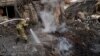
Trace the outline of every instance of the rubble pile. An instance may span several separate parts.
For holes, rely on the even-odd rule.
[[[72,4],[62,12],[61,13],[59,21],[60,22],[59,26],[55,24],[54,18],[55,18],[52,12],[55,12],[51,10],[54,9],[55,5],[53,8],[54,3],[52,5],[52,0],[50,2],[43,0],[44,5],[39,3],[34,6],[36,6],[37,5],[41,7],[47,7],[43,10],[43,8],[41,9],[44,11],[39,10],[36,9],[39,7],[33,8],[30,9],[38,10],[34,13],[37,15],[34,16],[37,16],[38,20],[36,20],[37,22],[37,24],[33,25],[34,24],[29,25],[29,28],[27,30],[28,41],[27,43],[23,43],[23,41],[16,42],[16,38],[18,38],[17,33],[18,35],[16,28],[15,29],[16,21],[15,24],[8,24],[7,26],[1,25],[0,26],[0,56],[100,56],[100,1],[94,0],[88,1],[88,0],[77,2]],[[53,7],[49,8],[48,7],[48,5],[46,6],[46,2],[51,3],[49,6],[51,5]],[[57,2],[59,1],[57,0],[53,0],[54,2]],[[27,3],[27,0],[25,0],[25,3]],[[40,14],[39,13],[39,12],[44,12]],[[31,5],[36,4],[34,3],[30,5],[33,6]],[[48,9],[51,9],[50,12]],[[41,19],[41,21],[43,22],[40,22],[40,19]],[[28,4],[30,2],[29,0]],[[42,17],[42,20],[41,18],[40,17]],[[54,29],[53,31],[52,28]],[[37,39],[38,41],[35,40]],[[54,28],[52,27],[56,27]],[[51,13],[48,13],[49,12]],[[46,25],[43,25],[44,24]],[[38,17],[39,16],[39,18]]]

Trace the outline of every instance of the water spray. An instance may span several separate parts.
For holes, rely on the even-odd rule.
[[[39,39],[33,30],[30,28],[30,33],[31,31],[32,39],[36,42],[34,43],[40,44],[41,43]]]

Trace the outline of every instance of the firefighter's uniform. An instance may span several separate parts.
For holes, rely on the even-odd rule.
[[[26,40],[27,41],[28,40],[28,36],[26,34],[26,27],[28,27],[29,17],[29,9],[27,5],[23,8],[26,10],[22,13],[22,17],[23,19],[19,21],[17,25],[16,26],[17,29],[20,37],[19,39]]]
[[[20,36],[20,39],[25,40],[29,39],[28,38],[25,32],[25,27],[29,26],[28,25],[27,20],[25,19],[21,19],[18,23],[16,27]]]

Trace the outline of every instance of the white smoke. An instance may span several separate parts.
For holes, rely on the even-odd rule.
[[[40,12],[40,16],[43,22],[44,27],[43,32],[49,32],[47,33],[54,32],[55,32],[57,27],[54,14],[52,13],[54,13],[54,9],[57,5],[59,2],[59,0],[41,0],[41,3],[44,4],[44,10]],[[51,10],[48,9],[49,5],[50,7]]]
[[[57,6],[55,5],[60,1],[58,0],[41,0],[41,3],[44,4],[46,3],[47,4],[51,5],[53,7]]]
[[[68,32],[70,30],[66,27],[66,23],[62,23],[59,27],[58,32],[63,33],[64,32]]]
[[[72,0],[69,2],[77,2],[77,0]]]
[[[47,11],[43,10],[45,11],[41,11],[40,14],[41,18],[43,22],[44,27],[43,32],[55,32],[56,30],[56,26],[54,16],[51,12]]]
[[[60,37],[59,39],[58,48],[61,54],[61,56],[71,55],[69,54],[73,52],[71,50],[73,46],[66,38],[63,37]]]
[[[62,37],[59,39],[59,42],[58,47],[60,51],[64,51],[62,50],[66,51],[64,50],[69,51],[70,48],[72,48],[71,42],[70,44],[69,41],[66,40],[66,38]]]
[[[70,0],[71,3],[80,2],[86,1],[84,0]]]

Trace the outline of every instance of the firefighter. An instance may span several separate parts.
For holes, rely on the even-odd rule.
[[[28,36],[26,34],[26,29],[24,28],[28,27],[28,22],[29,18],[27,18],[19,20],[18,24],[16,26],[18,32],[19,38],[18,37],[16,41],[19,42],[17,41],[22,40],[26,43],[28,39]]]
[[[27,5],[25,5],[24,8],[24,10],[22,14],[22,19],[20,20],[19,21],[16,26],[18,33],[19,38],[17,38],[16,42],[19,42],[17,41],[22,40],[26,43],[28,39],[28,37],[26,33],[27,32],[26,29],[27,28],[29,24],[27,23],[30,21],[29,14],[29,9]]]

